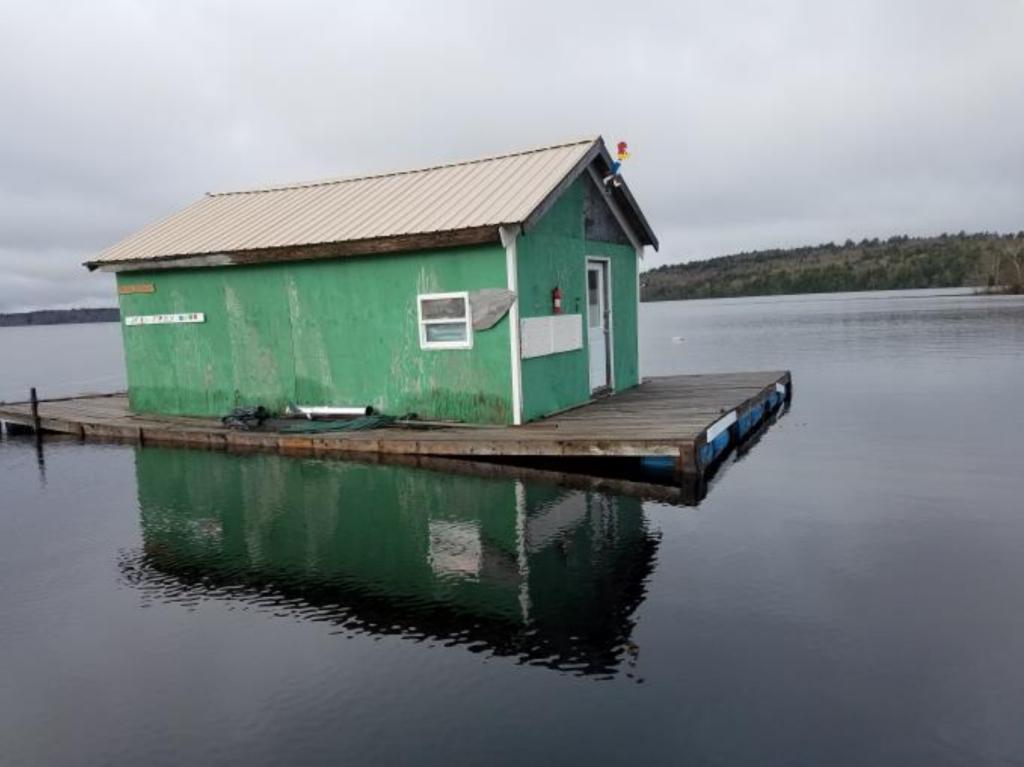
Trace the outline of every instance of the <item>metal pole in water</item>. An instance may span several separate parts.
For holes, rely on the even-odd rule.
[[[32,387],[30,391],[31,413],[34,432],[37,438],[40,436],[41,432],[40,420],[38,410],[38,400],[36,388]]]

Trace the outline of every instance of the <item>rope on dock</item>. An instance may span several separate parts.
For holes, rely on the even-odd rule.
[[[377,429],[392,425],[399,419],[397,417],[380,414],[375,414],[344,420],[329,420],[307,421],[295,424],[288,424],[276,430],[286,433],[315,433],[341,431],[357,431]]]

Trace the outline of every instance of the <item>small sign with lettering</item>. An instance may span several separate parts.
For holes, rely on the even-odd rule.
[[[162,324],[180,324],[201,323],[205,323],[205,314],[200,312],[195,313],[164,314],[148,315],[138,315],[125,317],[125,325],[130,326]]]
[[[135,294],[151,294],[155,292],[155,287],[153,283],[136,283],[132,284],[123,284],[118,286],[118,293],[122,295]]]

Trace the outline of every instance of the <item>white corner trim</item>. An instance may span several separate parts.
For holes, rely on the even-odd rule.
[[[636,304],[635,308],[636,314],[636,350],[637,372],[637,384],[642,383],[643,379],[643,371],[640,332],[641,291],[640,280],[641,264],[644,254],[644,249],[642,245],[641,247],[636,248]]]
[[[517,224],[515,225],[507,225],[499,226],[499,235],[502,246],[507,249],[515,246],[516,240],[521,232],[521,226]]]
[[[520,225],[499,227],[499,235],[506,252],[506,267],[507,289],[516,294],[508,313],[509,323],[512,402],[513,425],[521,425],[523,405],[522,396],[522,376],[520,352],[520,324],[517,267],[517,242],[521,229]]]

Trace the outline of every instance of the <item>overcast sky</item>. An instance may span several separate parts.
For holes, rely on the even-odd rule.
[[[0,0],[0,312],[45,306],[114,305],[111,277],[87,272],[80,263],[138,228],[185,206],[206,191],[423,165],[601,133],[609,144],[626,138],[634,155],[623,171],[663,244],[648,265],[715,256],[739,250],[908,233],[1024,229],[1024,0],[944,0],[716,2],[443,2],[159,2],[49,2]]]

